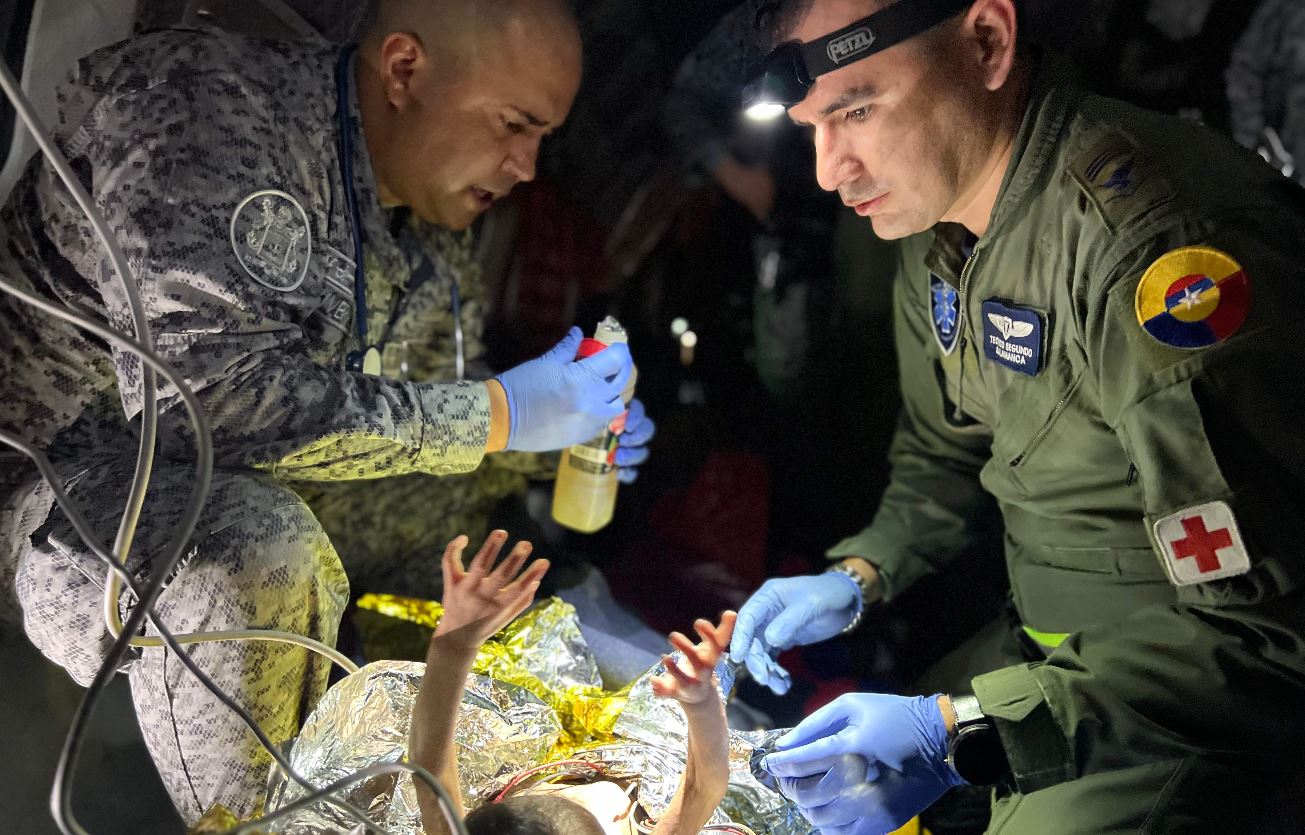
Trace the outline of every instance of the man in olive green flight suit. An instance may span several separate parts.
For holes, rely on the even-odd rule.
[[[970,540],[983,508],[994,499],[1004,518],[1007,566],[1017,614],[1046,657],[982,672],[966,690],[920,698],[852,693],[819,710],[783,739],[764,763],[823,833],[870,833],[891,830],[963,782],[996,784],[991,833],[1300,832],[1305,713],[1305,436],[1300,427],[1301,294],[1305,289],[1305,192],[1248,152],[1202,128],[1085,93],[1063,80],[1052,61],[1018,46],[1015,0],[958,2],[932,26],[889,47],[894,23],[861,20],[888,4],[872,0],[805,0],[782,13],[777,40],[816,44],[831,60],[788,113],[812,127],[820,182],[864,215],[883,238],[904,238],[894,304],[904,406],[892,454],[893,480],[870,527],[829,551],[836,565],[824,575],[770,581],[742,608],[731,648],[759,680],[782,692],[788,676],[772,659],[785,648],[825,640],[858,623],[864,605],[890,598],[955,557]],[[896,6],[940,7],[938,0],[902,0]]]

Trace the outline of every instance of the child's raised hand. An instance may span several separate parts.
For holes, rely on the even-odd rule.
[[[467,568],[463,569],[463,552],[468,543],[467,536],[459,536],[449,543],[445,550],[442,563],[444,582],[443,600],[444,614],[437,626],[435,636],[446,636],[471,648],[477,648],[528,607],[533,600],[541,579],[549,568],[548,560],[538,560],[522,573],[521,569],[532,550],[530,542],[519,542],[496,569],[493,565],[508,535],[500,530],[490,534]]]
[[[718,627],[703,619],[696,620],[694,628],[701,639],[696,645],[680,632],[674,632],[669,637],[670,644],[685,656],[678,665],[670,655],[662,656],[667,672],[651,679],[652,691],[661,698],[672,698],[684,705],[693,705],[720,698],[715,683],[714,670],[729,644],[736,618],[735,611],[725,611]]]

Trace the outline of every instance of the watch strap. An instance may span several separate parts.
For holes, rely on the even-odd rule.
[[[864,614],[869,605],[870,599],[870,589],[863,576],[845,563],[839,563],[830,568],[828,572],[839,573],[849,577],[856,585],[860,594],[859,604],[855,614],[850,623],[843,629],[841,634],[846,634],[856,629],[863,620]]]

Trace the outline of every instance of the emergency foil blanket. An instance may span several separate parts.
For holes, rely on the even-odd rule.
[[[468,811],[492,799],[522,770],[565,758],[598,764],[606,777],[618,780],[636,778],[639,803],[655,818],[667,808],[678,786],[684,763],[688,725],[678,703],[654,697],[649,679],[664,670],[658,665],[621,692],[603,692],[592,656],[580,633],[573,607],[553,598],[527,612],[481,650],[469,679],[456,729],[462,794]],[[291,765],[310,782],[321,787],[372,764],[405,760],[411,713],[426,666],[419,662],[385,661],[371,664],[333,686],[315,708],[290,752]],[[757,783],[748,764],[754,752],[777,732],[732,733],[730,791],[710,824],[742,823],[760,835],[809,835],[814,831],[791,803]],[[362,782],[343,796],[395,835],[422,835],[413,779],[407,774]],[[320,803],[268,826],[277,833],[348,833],[358,825],[337,809]],[[274,774],[266,808],[272,812],[306,795],[305,789]],[[407,614],[438,621],[438,603],[414,608],[406,600]],[[733,671],[723,662],[717,672],[724,698],[733,687]]]

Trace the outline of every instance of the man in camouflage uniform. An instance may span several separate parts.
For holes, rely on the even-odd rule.
[[[1290,164],[1294,178],[1305,184],[1305,5],[1293,0],[1260,0],[1249,27],[1235,47],[1227,74],[1231,123],[1235,139],[1246,147],[1264,150],[1271,160],[1284,169]],[[1270,129],[1276,133],[1280,146],[1275,148],[1267,133]]]
[[[472,472],[441,476],[413,473],[372,481],[296,481],[286,484],[304,499],[328,535],[349,576],[354,596],[363,591],[401,594],[435,600],[440,598],[441,575],[430,570],[429,557],[460,533],[485,531],[497,506],[506,498],[523,493],[529,480],[554,477],[559,456],[549,453],[506,452],[488,457]],[[484,360],[485,295],[469,232],[456,232],[409,220],[420,253],[432,253],[439,268],[409,297],[384,348],[382,375],[394,379],[441,383],[458,381],[456,337],[451,295],[455,279],[460,293],[460,317],[465,363],[461,378],[484,381],[493,375]],[[368,269],[368,283],[386,282],[384,270]],[[378,298],[380,287],[368,291]]]
[[[1299,753],[1305,734],[1305,447],[1298,424],[1305,191],[1248,152],[1205,128],[1083,92],[1049,57],[1018,47],[1015,1],[808,0],[794,5],[782,28],[823,71],[807,89],[791,85],[790,116],[812,126],[820,183],[870,220],[879,236],[904,241],[894,296],[903,409],[892,452],[892,480],[870,527],[830,549],[830,573],[769,581],[742,609],[731,649],[760,679],[784,686],[775,653],[834,636],[858,623],[863,608],[947,567],[972,539],[994,501],[1004,523],[1006,563],[1020,626],[970,650],[977,669],[947,695],[847,694],[806,719],[763,763],[826,833],[888,832],[964,781],[996,787],[990,832],[1016,835],[1121,832],[1300,832],[1305,772]],[[917,30],[868,16],[884,7],[923,18]],[[1014,637],[1038,656],[1021,658]]]
[[[291,484],[468,473],[491,451],[552,449],[590,437],[619,411],[614,388],[628,377],[628,353],[615,349],[574,364],[575,336],[546,356],[488,382],[409,382],[450,378],[451,288],[468,259],[429,224],[462,230],[495,198],[532,175],[541,136],[565,118],[579,81],[579,38],[568,10],[553,0],[520,0],[508,3],[385,3],[358,53],[317,45],[263,43],[199,32],[159,32],[91,55],[62,90],[56,138],[121,243],[139,282],[158,353],[185,377],[210,418],[217,471],[191,546],[157,602],[157,614],[175,632],[260,628],[298,632],[331,644],[350,588],[338,554],[322,525]],[[140,362],[0,294],[0,426],[45,451],[103,543],[111,540],[131,482],[141,400]],[[26,459],[0,451],[0,597],[21,609],[27,635],[81,684],[90,681],[111,642],[100,613],[105,570],[81,543]],[[132,691],[143,734],[173,800],[189,822],[219,802],[244,815],[258,807],[269,760],[246,729],[163,650],[144,650],[129,666]],[[130,318],[107,257],[52,167],[36,161],[0,218],[0,272],[6,280],[130,330]],[[295,647],[249,642],[196,645],[193,658],[279,742],[292,736],[326,684],[327,663]],[[193,436],[175,392],[161,384],[158,456],[127,569],[142,580],[169,543],[193,484]],[[355,330],[354,243],[364,242],[368,340]],[[346,354],[378,346],[362,373],[346,369]],[[470,315],[480,316],[474,275],[465,271]],[[473,94],[476,105],[451,116],[443,106]],[[356,195],[357,228],[346,206]],[[448,508],[422,506],[426,519]]]

